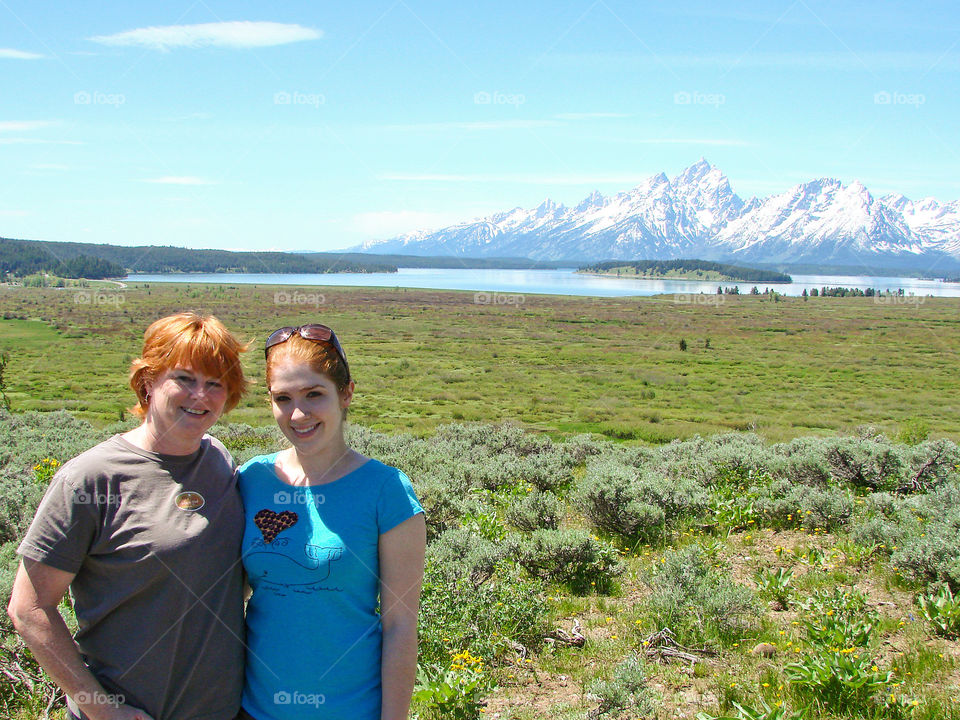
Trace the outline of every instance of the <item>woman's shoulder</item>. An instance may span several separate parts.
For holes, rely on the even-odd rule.
[[[279,451],[273,453],[256,456],[248,460],[238,469],[238,473],[242,475],[246,473],[261,471],[267,469],[271,470],[276,463],[277,458]]]
[[[57,472],[57,477],[68,484],[76,486],[93,482],[110,474],[109,470],[117,463],[128,459],[129,453],[119,435],[114,435],[69,460],[61,466]]]
[[[367,458],[358,468],[358,472],[365,474],[368,478],[377,482],[384,482],[392,480],[402,479],[408,482],[410,481],[402,470],[393,466],[384,463],[374,458]]]

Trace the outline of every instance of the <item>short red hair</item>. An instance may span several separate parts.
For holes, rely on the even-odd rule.
[[[130,411],[143,419],[149,406],[149,399],[146,386],[166,371],[176,367],[190,368],[219,379],[228,391],[224,414],[234,408],[248,388],[249,382],[244,375],[239,355],[250,347],[236,339],[215,316],[201,316],[194,312],[184,312],[162,318],[151,324],[145,332],[141,356],[131,363],[130,384],[139,401]]]

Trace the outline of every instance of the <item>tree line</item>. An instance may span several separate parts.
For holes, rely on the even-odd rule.
[[[37,273],[47,273],[64,278],[82,278],[99,279],[122,276],[126,274],[123,266],[102,258],[79,254],[68,257],[57,256],[38,244],[27,241],[20,241],[0,238],[0,279],[10,276],[21,277]]]
[[[43,270],[64,277],[84,277],[94,279],[123,276],[132,273],[262,273],[279,274],[294,273],[313,274],[337,272],[396,272],[397,266],[385,262],[369,261],[356,257],[309,255],[279,252],[237,252],[221,250],[201,250],[167,246],[141,246],[135,247],[65,242],[48,242],[0,238],[0,273],[21,276]]]
[[[635,274],[664,275],[670,272],[689,272],[698,271],[717,272],[730,279],[745,282],[770,282],[789,283],[793,281],[789,275],[769,270],[764,270],[708,261],[688,259],[678,260],[647,260],[629,261],[617,260],[607,261],[579,268],[583,272],[604,272],[617,268],[633,268]]]

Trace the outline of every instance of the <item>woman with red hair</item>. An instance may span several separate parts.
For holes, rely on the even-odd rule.
[[[18,551],[22,557],[8,610],[15,627],[45,670],[68,696],[68,717],[98,720],[232,720],[239,708],[243,674],[243,580],[239,554],[243,528],[243,507],[234,480],[234,462],[224,446],[206,433],[223,414],[236,406],[248,386],[239,361],[246,348],[214,317],[182,312],[154,322],[145,333],[142,355],[131,364],[130,384],[138,399],[132,411],[143,419],[139,427],[106,440],[63,465],[54,478]],[[57,606],[70,589],[79,630],[72,638]]]

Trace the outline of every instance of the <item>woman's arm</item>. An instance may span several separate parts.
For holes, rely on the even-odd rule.
[[[92,720],[152,720],[147,713],[127,706],[107,703],[108,694],[85,665],[64,621],[57,608],[74,578],[73,574],[24,558],[17,572],[8,611],[14,626],[43,668],[65,693],[75,700],[82,711]]]
[[[406,720],[416,677],[417,661],[417,619],[423,571],[426,539],[424,516],[421,512],[380,536],[379,543],[381,614],[383,637],[381,668],[382,700],[381,720]]]

